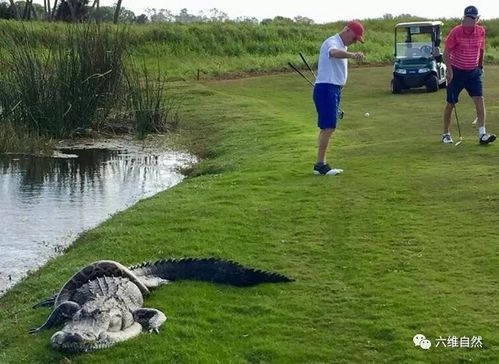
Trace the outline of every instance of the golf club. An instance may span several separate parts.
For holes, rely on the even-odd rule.
[[[290,62],[288,62],[288,65],[296,72],[302,77],[312,86],[314,86],[314,83],[308,78],[294,65]]]
[[[301,58],[307,67],[314,77],[315,80],[316,76],[316,75],[307,61],[303,55],[302,52],[299,52],[299,54]]]
[[[455,145],[456,147],[462,143],[463,139],[462,135],[461,134],[460,124],[459,123],[457,111],[456,104],[454,104],[454,108],[453,106],[456,121],[457,127],[458,128],[459,140]]]
[[[295,65],[288,61],[288,65],[296,72],[302,77],[313,87],[314,83],[298,69]],[[306,60],[301,52],[300,51],[300,56],[304,62],[307,67],[314,77],[314,79],[317,77]],[[338,111],[337,116],[339,119],[343,119],[344,115],[344,113],[342,109],[338,107]]]

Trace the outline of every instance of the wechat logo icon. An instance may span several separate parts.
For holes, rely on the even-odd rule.
[[[427,339],[426,338],[425,336],[421,334],[418,334],[413,337],[413,342],[415,346],[419,346],[420,347],[424,350],[429,350],[431,346],[431,341]]]

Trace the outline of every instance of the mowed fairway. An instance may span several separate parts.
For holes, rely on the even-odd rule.
[[[82,236],[73,247],[0,298],[0,363],[385,363],[497,363],[499,359],[499,247],[498,228],[499,198],[499,145],[478,146],[472,121],[474,116],[470,99],[463,93],[458,108],[464,142],[457,147],[440,144],[441,120],[446,91],[435,93],[415,92],[393,96],[389,91],[391,67],[352,68],[341,106],[346,113],[331,143],[329,163],[346,171],[338,177],[314,177],[311,172],[316,152],[316,127],[310,87],[296,74],[174,85],[186,97],[184,132],[197,138],[192,147],[204,152],[205,159],[195,167],[192,176],[177,187],[142,202]],[[161,309],[169,318],[159,335],[146,334],[107,350],[78,356],[52,352],[48,341],[54,329],[31,337],[26,331],[44,321],[49,309],[32,310],[30,306],[54,291],[78,268],[97,259],[115,259],[127,264],[164,257],[213,256],[230,259],[252,267],[280,272],[294,278],[296,282],[240,288],[197,282],[178,282],[154,291],[144,306]],[[485,88],[490,132],[499,133],[499,67],[489,66],[486,71]],[[483,348],[435,347],[437,338],[482,336]],[[433,344],[428,352],[414,346],[412,338],[417,334],[424,334]],[[455,139],[458,132],[453,121]]]

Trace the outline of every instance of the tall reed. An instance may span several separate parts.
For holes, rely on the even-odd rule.
[[[13,153],[44,154],[50,154],[55,147],[56,141],[50,137],[40,136],[22,126],[14,124],[16,123],[5,121],[0,114],[0,154],[8,152]]]
[[[116,96],[121,85],[123,73],[123,59],[126,51],[125,42],[125,30],[118,28],[111,29],[94,25],[72,25],[67,27],[65,33],[60,36],[60,41],[52,43],[45,47],[40,47],[35,40],[29,37],[29,32],[3,33],[8,52],[3,54],[2,67],[4,71],[0,76],[0,102],[8,118],[41,135],[50,135],[57,138],[70,137],[77,129],[97,128],[113,107]]]
[[[178,112],[180,105],[180,100],[172,95],[166,95],[168,90],[167,85],[166,78],[161,72],[158,64],[155,75],[151,73],[144,62],[140,68],[135,62],[130,62],[125,73],[128,88],[127,93],[127,104],[134,128],[139,138],[142,138],[149,133],[165,131],[176,127],[178,120]]]

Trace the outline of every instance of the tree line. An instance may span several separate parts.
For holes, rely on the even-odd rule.
[[[313,20],[307,17],[297,16],[293,18],[278,16],[261,20],[254,17],[238,17],[234,19],[230,19],[227,13],[215,8],[200,12],[196,14],[191,14],[186,7],[176,14],[167,9],[147,8],[144,13],[137,15],[132,11],[122,6],[122,0],[117,0],[116,6],[100,6],[100,0],[51,0],[45,0],[43,5],[33,3],[33,0],[20,1],[8,0],[10,1],[0,0],[0,19],[35,20],[78,22],[93,21],[99,22],[132,23],[140,24],[151,23],[181,23],[185,24],[209,22],[226,22],[231,21],[257,24],[280,23],[314,24]]]
[[[89,0],[51,0],[44,0],[42,5],[33,2],[33,0],[19,1],[10,0],[0,2],[0,19],[33,20],[38,20],[80,22],[91,20],[104,21],[112,21],[116,23],[119,21],[130,21],[135,19],[135,13],[121,7],[122,0],[118,0],[115,7],[100,6],[100,0],[93,0],[91,4]]]

